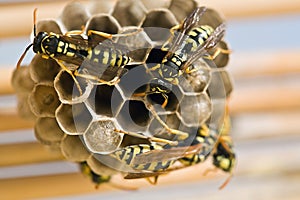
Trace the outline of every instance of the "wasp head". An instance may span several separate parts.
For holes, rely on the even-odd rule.
[[[33,46],[33,50],[35,53],[44,54],[51,56],[55,54],[57,49],[57,45],[59,41],[59,39],[57,35],[55,34],[49,34],[45,32],[39,32],[35,38],[34,39]]]
[[[213,159],[213,164],[220,169],[226,172],[231,172],[234,167],[235,163],[235,155],[234,153],[230,151],[230,152],[224,148],[224,147],[220,142],[217,147],[217,150],[215,154],[214,152]]]
[[[42,48],[41,49],[42,42],[44,38],[48,37],[48,34],[45,32],[39,32],[38,35],[35,36],[33,43],[33,51],[36,53],[43,53]]]

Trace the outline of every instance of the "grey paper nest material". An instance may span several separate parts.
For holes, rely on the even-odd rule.
[[[212,63],[201,59],[194,65],[200,69],[190,74],[185,74],[183,80],[173,90],[169,96],[168,103],[165,109],[161,109],[162,99],[156,95],[145,98],[139,98],[131,96],[144,83],[149,82],[155,75],[147,71],[148,63],[156,57],[152,55],[154,46],[163,44],[169,37],[169,29],[180,22],[199,5],[194,1],[174,0],[170,1],[120,0],[114,4],[110,1],[94,1],[92,5],[85,7],[77,2],[67,5],[57,20],[40,20],[37,25],[37,31],[44,31],[58,33],[85,28],[84,34],[89,30],[95,30],[113,34],[136,31],[143,27],[142,31],[118,39],[118,43],[126,45],[134,44],[129,54],[138,64],[125,67],[128,71],[123,75],[120,82],[114,86],[96,84],[83,78],[76,78],[83,90],[81,94],[76,91],[73,78],[52,59],[45,59],[38,55],[33,58],[28,68],[23,67],[15,72],[13,79],[13,84],[19,97],[19,104],[29,103],[30,107],[20,106],[25,112],[31,111],[37,119],[35,129],[36,138],[46,145],[60,147],[63,154],[67,160],[78,162],[86,162],[96,174],[114,175],[116,171],[109,168],[103,171],[103,166],[94,155],[105,155],[132,144],[149,143],[149,141],[124,135],[115,129],[131,132],[140,133],[146,136],[158,136],[177,139],[166,134],[164,128],[149,109],[149,104],[153,105],[155,112],[171,128],[183,131],[195,129],[209,119],[217,118],[218,113],[224,113],[224,107],[218,104],[221,98],[229,96],[232,89],[231,81],[224,67],[228,62],[228,54],[219,54]],[[224,21],[215,10],[208,9],[202,19],[201,23],[210,25],[215,28]],[[223,41],[218,45],[227,48],[227,44]],[[103,75],[107,81],[114,77],[105,76],[105,71]],[[163,34],[158,34],[154,30],[161,30]],[[92,38],[98,41],[103,41],[103,38]],[[72,70],[78,66],[68,65]],[[24,79],[26,83],[21,83],[19,79]],[[159,29],[151,29],[155,26]]]

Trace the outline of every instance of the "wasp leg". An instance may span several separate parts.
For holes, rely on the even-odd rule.
[[[60,67],[68,73],[69,73],[72,78],[73,79],[75,84],[76,84],[76,86],[79,91],[80,95],[84,94],[83,93],[79,83],[76,78],[76,74],[73,74],[73,72],[65,66],[62,62],[63,61],[61,61],[57,59],[54,60],[60,65]]]
[[[165,108],[168,102],[168,97],[165,93],[161,93],[162,97],[163,95],[164,100],[163,104],[160,106],[163,108]]]
[[[188,74],[196,72],[198,70],[200,70],[196,68],[190,69],[188,66],[185,70],[185,73]]]
[[[174,34],[174,32],[178,30],[179,28],[180,30],[182,26],[183,25],[179,24],[174,26],[170,29],[170,32],[173,36]]]
[[[141,32],[142,29],[138,29],[137,31],[130,33],[125,33],[115,34],[111,34],[99,31],[93,30],[88,30],[88,31],[87,35],[90,36],[93,34],[95,35],[99,35],[100,36],[108,39],[112,39],[114,37],[120,37],[129,36],[135,34],[139,32]]]
[[[109,81],[106,81],[99,78],[95,76],[87,74],[82,74],[80,73],[76,70],[74,73],[75,76],[81,77],[89,80],[93,80],[98,82],[102,84],[105,84],[110,86],[115,85],[120,81],[119,77],[115,77],[115,78]]]
[[[121,130],[117,129],[116,129],[113,131],[120,133],[126,134],[131,136],[144,139],[149,140],[153,142],[165,143],[166,144],[172,145],[176,145],[179,143],[176,141],[172,141],[165,139],[155,137],[147,136],[142,135],[137,133],[126,131]]]
[[[170,128],[165,122],[161,119],[153,108],[152,105],[148,104],[147,103],[147,107],[151,112],[155,118],[166,130],[168,132],[172,134],[178,135],[179,137],[178,139],[182,140],[186,139],[189,135],[187,132],[185,132],[178,130]]]
[[[160,68],[161,66],[162,65],[158,64],[150,68],[148,68],[146,69],[146,73],[149,73],[150,71],[154,71]]]
[[[163,109],[167,106],[168,100],[168,96],[166,94],[162,93],[161,92],[162,97],[163,95],[164,101],[161,106]],[[133,96],[138,97],[144,97],[149,94],[150,94],[152,93],[142,92],[141,93],[137,93],[133,94]]]
[[[84,30],[71,30],[73,31],[69,31],[64,34],[67,36],[76,35],[80,35],[84,33]]]
[[[157,184],[158,178],[160,176],[157,175],[153,177],[153,179],[152,181],[151,179],[152,177],[149,177],[145,179],[150,183],[150,184],[155,185]]]
[[[214,60],[220,53],[226,54],[230,54],[231,52],[231,50],[219,48],[217,48],[213,55],[208,55],[203,57],[210,60]]]
[[[179,24],[174,26],[170,29],[170,33],[172,37],[169,37],[169,38],[163,45],[161,49],[164,51],[168,51],[169,49],[168,45],[170,44],[173,39],[174,35],[175,35],[175,31],[178,31],[176,30],[181,29],[181,24]]]

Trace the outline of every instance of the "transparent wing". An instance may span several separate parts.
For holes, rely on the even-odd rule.
[[[225,23],[221,23],[208,38],[203,45],[198,46],[198,47],[194,52],[189,55],[185,64],[182,68],[183,71],[189,66],[197,60],[203,56],[207,53],[207,50],[209,50],[213,48],[220,42],[223,37],[225,33],[225,29],[226,27]]]
[[[158,150],[153,150],[146,153],[141,154],[136,156],[133,160],[133,164],[144,164],[148,163],[165,161],[176,160],[180,158],[182,158],[186,156],[199,153],[202,149],[205,144],[197,144],[197,145],[181,147],[176,147],[168,149]]]
[[[173,33],[175,34],[174,37],[175,37],[171,43],[171,45],[169,51],[170,53],[174,53],[177,49],[181,45],[182,41],[186,39],[186,33],[188,33],[191,29],[197,25],[201,17],[205,12],[206,11],[206,7],[197,7],[184,21],[180,27],[179,26],[178,32]]]
[[[81,49],[87,49],[88,47],[88,41],[80,36],[81,35],[74,35],[70,36],[60,35],[61,40],[62,40],[67,43],[76,45],[78,47]],[[56,57],[58,60],[62,60],[68,63],[71,63],[80,66],[82,63],[84,59],[84,56],[78,55],[76,56],[78,57],[73,57],[57,54]]]
[[[124,45],[116,43],[109,39],[107,39],[100,43],[92,49],[90,50],[90,54],[93,54],[91,55],[87,56],[91,58],[85,58],[80,69],[84,73],[89,75],[94,76],[106,81],[109,81],[114,78],[119,77],[124,74],[127,70],[121,67],[113,66],[111,66],[111,60],[113,56],[120,55],[124,56],[123,55],[127,56],[127,55],[130,50]],[[106,59],[106,63],[102,62]]]

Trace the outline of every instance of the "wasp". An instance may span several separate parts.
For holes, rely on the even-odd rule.
[[[36,28],[36,15],[37,9],[35,9],[33,15],[33,22],[34,26],[33,28],[34,40],[25,50],[21,56],[17,64],[17,70],[21,65],[21,63],[29,49],[33,46],[33,51],[37,54],[41,54],[44,59],[53,59],[60,65],[62,69],[69,73],[72,77],[81,95],[82,91],[76,77],[81,77],[90,80],[95,81],[100,84],[115,85],[119,81],[120,75],[126,71],[123,67],[131,61],[131,58],[124,54],[129,50],[123,45],[114,43],[111,38],[131,35],[139,32],[142,30],[136,30],[132,32],[122,34],[110,34],[93,30],[89,30],[87,34],[89,37],[93,35],[99,36],[106,39],[100,43],[79,37],[71,37],[74,36],[81,36],[84,30],[76,31],[72,31],[68,32],[64,35],[50,32],[41,32],[37,33]],[[99,78],[99,76],[107,72],[116,75],[112,80],[108,81]],[[134,133],[117,130],[114,131],[117,133],[128,134],[136,137],[145,138],[143,135]],[[151,137],[145,137],[148,139],[158,142],[173,143],[173,141],[164,140],[159,138]],[[75,71],[71,71],[65,64],[65,63],[74,65],[79,67]]]
[[[121,149],[116,151],[113,154],[109,155],[115,158],[120,162],[130,167],[131,172],[126,175],[124,179],[129,179],[146,178],[148,182],[152,184],[156,184],[158,179],[159,174],[160,175],[165,174],[166,170],[170,168],[174,163],[176,161],[172,160],[161,161],[157,160],[152,162],[148,162],[140,164],[136,164],[135,165],[134,160],[137,156],[145,154],[150,152],[154,150],[163,150],[163,147],[159,145],[155,144],[135,144],[137,145],[133,145],[127,146]],[[153,181],[150,177],[154,177]]]
[[[214,54],[212,55],[207,54],[207,51],[214,49],[219,42],[223,38],[225,31],[225,23],[220,24],[216,29],[208,25],[199,25],[199,21],[201,17],[206,11],[206,7],[198,7],[180,24],[171,28],[170,32],[171,34],[170,38],[164,43],[161,49],[162,52],[167,52],[161,62],[148,69],[148,71],[152,71],[159,76],[154,78],[150,81],[147,90],[141,93],[136,93],[135,96],[145,96],[151,94],[161,94],[165,101],[162,104],[162,108],[165,108],[168,102],[168,93],[170,93],[172,89],[172,85],[179,85],[179,77],[184,73],[191,73],[198,68],[192,68],[192,64],[197,60],[202,57],[212,60],[217,57],[220,53],[229,54],[229,50],[219,48],[215,49]]]
[[[106,175],[99,175],[92,171],[92,170],[88,165],[86,162],[81,162],[80,165],[80,170],[82,173],[83,174],[91,179],[94,184],[95,184],[95,188],[97,189],[98,188],[100,184],[104,183],[108,183],[110,181],[111,177],[112,176]]]
[[[94,172],[87,163],[88,162],[82,162],[78,165],[80,165],[80,170],[82,174],[91,179],[91,180],[95,185],[95,189],[98,189],[101,184],[107,183],[111,186],[118,189],[125,190],[135,190],[138,188],[125,187],[116,183],[112,182],[111,178],[113,178],[109,175],[103,175],[105,174],[100,175]]]
[[[219,169],[227,173],[229,173],[229,177],[225,181],[219,188],[221,189],[225,187],[228,183],[232,176],[233,172],[236,162],[236,156],[233,150],[233,143],[231,137],[229,136],[230,126],[230,120],[229,116],[226,116],[223,127],[220,133],[204,124],[198,129],[198,133],[190,146],[171,147],[168,145],[164,145],[161,149],[157,148],[151,151],[136,155],[130,162],[132,166],[144,166],[149,163],[153,163],[152,167],[155,166],[159,163],[164,163],[168,162],[173,164],[178,160],[183,166],[176,168],[169,168],[171,165],[168,166],[159,170],[167,172],[204,162],[209,156],[212,156],[212,164],[216,167],[215,169]],[[210,171],[215,170],[213,169],[207,169],[205,174]]]
[[[189,166],[204,162],[209,156],[212,156],[212,163],[216,168],[221,170],[227,173],[229,173],[229,177],[225,181],[219,188],[221,189],[225,187],[231,178],[236,162],[236,156],[233,150],[233,143],[231,137],[229,136],[230,126],[230,119],[228,115],[224,121],[223,128],[218,135],[215,130],[210,130],[205,124],[199,129],[197,137],[195,139],[195,143],[202,143],[206,144],[199,153],[195,154],[191,154],[179,159],[180,162],[187,166]],[[210,171],[215,170],[213,169],[207,169],[205,174]]]
[[[130,57],[126,56],[126,53],[122,51],[125,47],[121,50],[118,46],[113,43],[111,39],[114,37],[126,36],[127,34],[110,34],[93,30],[88,30],[87,36],[89,37],[94,34],[98,35],[106,39],[103,43],[98,43],[96,44],[80,37],[71,37],[75,35],[80,36],[83,32],[83,30],[79,31],[70,31],[63,35],[50,32],[36,32],[36,15],[37,9],[35,9],[33,18],[34,22],[34,26],[33,30],[34,38],[33,42],[27,47],[17,63],[17,68],[19,68],[23,59],[30,48],[33,47],[34,53],[41,54],[43,58],[48,59],[50,58],[55,60],[61,67],[71,75],[81,93],[82,91],[75,77],[81,77],[99,82],[103,84],[113,85],[117,83],[118,77],[116,77],[110,81],[106,81],[99,78],[99,74],[102,75],[103,71],[107,69],[107,67],[114,67],[121,68],[130,62]],[[95,68],[91,74],[87,74],[83,72],[85,67],[82,65],[85,60]],[[73,73],[64,63],[77,65],[78,67]],[[127,33],[130,34],[134,33]]]

